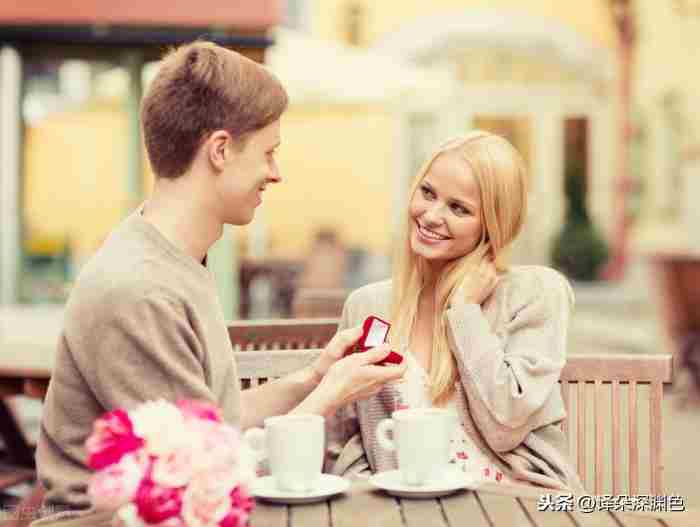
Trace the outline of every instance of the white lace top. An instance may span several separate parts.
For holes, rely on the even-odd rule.
[[[507,476],[500,471],[472,441],[461,426],[457,426],[451,441],[451,456],[450,463],[456,464],[465,472],[477,478],[500,482],[510,481]],[[411,352],[406,352],[404,356],[408,362],[408,368],[403,382],[396,385],[399,395],[394,404],[396,410],[412,408],[424,408],[432,406],[429,395],[428,378],[426,372]],[[457,413],[456,402],[453,396],[445,407]]]

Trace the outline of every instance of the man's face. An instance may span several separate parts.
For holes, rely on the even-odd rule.
[[[282,182],[275,159],[275,152],[280,143],[280,124],[278,120],[255,132],[250,135],[242,148],[238,145],[230,145],[223,172],[217,176],[216,185],[217,200],[220,205],[223,223],[235,225],[247,225],[253,220],[255,210],[262,202],[262,194],[268,184]]]

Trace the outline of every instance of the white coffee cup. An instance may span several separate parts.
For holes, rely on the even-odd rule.
[[[453,432],[458,420],[454,412],[438,408],[396,410],[390,418],[384,419],[378,424],[376,433],[379,444],[383,448],[397,453],[398,465],[404,484],[418,486],[442,476],[449,466],[450,444]],[[392,432],[393,440],[389,438],[389,432]]]
[[[271,417],[264,420],[264,429],[258,428],[249,429],[243,436],[251,447],[258,452],[259,457],[267,457],[271,475],[275,478],[276,485],[281,491],[308,492],[317,486],[322,470],[325,447],[325,435],[324,418],[318,415],[302,414],[287,415]]]

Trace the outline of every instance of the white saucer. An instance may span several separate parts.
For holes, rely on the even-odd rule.
[[[327,474],[321,474],[317,488],[311,490],[307,492],[301,492],[283,491],[277,488],[275,480],[273,476],[268,476],[257,478],[253,483],[251,487],[251,494],[257,498],[276,503],[293,504],[297,504],[310,503],[323,500],[329,497],[346,491],[350,485],[349,481],[338,476]]]
[[[400,470],[396,470],[381,472],[374,475],[369,479],[370,483],[379,488],[394,496],[408,498],[433,498],[447,495],[458,491],[462,489],[476,487],[475,482],[472,478],[463,472],[458,470],[448,469],[440,479],[433,480],[418,486],[409,485],[403,482]]]

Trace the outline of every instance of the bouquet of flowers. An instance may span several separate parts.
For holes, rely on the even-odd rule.
[[[96,471],[91,478],[88,491],[95,508],[102,510],[115,510],[122,523],[130,527],[157,525],[164,527],[244,527],[255,504],[247,489],[255,476],[255,454],[244,442],[238,430],[224,423],[217,407],[207,402],[181,400],[174,404],[160,400],[145,403],[128,412],[118,409],[105,414],[94,423],[93,430],[86,442],[89,466]]]

